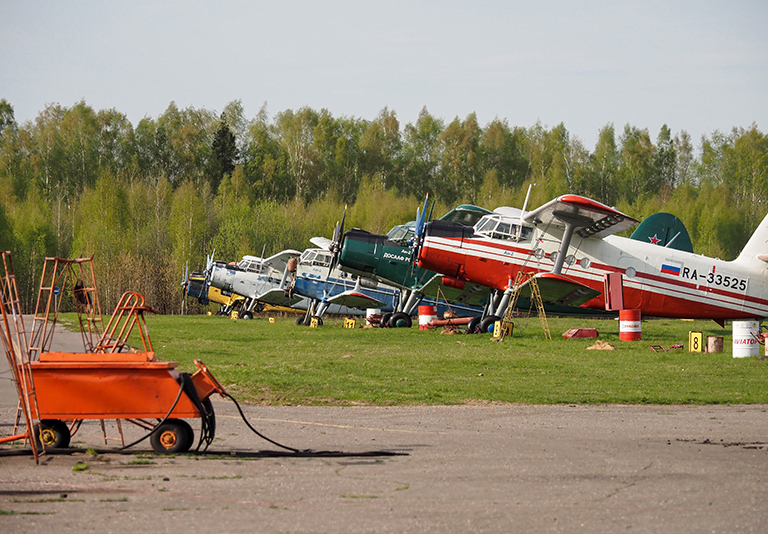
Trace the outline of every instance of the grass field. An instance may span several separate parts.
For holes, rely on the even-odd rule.
[[[768,362],[753,358],[733,358],[730,351],[731,331],[710,322],[693,322],[674,320],[649,320],[642,323],[642,342],[620,342],[617,321],[567,318],[550,319],[553,340],[546,341],[537,318],[516,320],[514,334],[500,343],[491,341],[488,335],[442,335],[439,330],[342,328],[343,319],[327,319],[324,326],[317,329],[295,326],[291,318],[279,318],[272,324],[265,317],[245,322],[210,316],[149,316],[147,320],[158,359],[179,361],[181,370],[194,371],[193,359],[201,359],[234,396],[251,403],[309,405],[391,405],[493,403],[526,403],[543,404],[566,403],[768,403]],[[712,354],[687,353],[688,332],[692,330],[725,337],[725,352]],[[615,345],[614,351],[585,350],[594,339],[566,340],[560,335],[570,327],[597,327],[600,339]],[[652,352],[650,346],[661,345],[667,348],[674,344],[687,344],[685,349],[674,352]]]

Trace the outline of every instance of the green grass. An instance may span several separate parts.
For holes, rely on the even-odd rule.
[[[514,335],[501,343],[491,342],[489,335],[441,335],[439,330],[397,329],[342,329],[343,319],[327,319],[320,329],[294,326],[292,319],[236,321],[210,316],[149,316],[147,320],[158,359],[180,362],[180,370],[195,371],[194,359],[201,359],[229,392],[242,401],[264,404],[317,405],[395,405],[489,403],[659,403],[768,403],[768,363],[755,358],[735,359],[730,353],[731,330],[709,322],[693,322],[674,320],[651,320],[642,322],[642,342],[620,342],[617,321],[573,318],[550,319],[553,341],[545,340],[537,318],[516,320]],[[687,353],[688,332],[692,330],[725,337],[725,352],[717,354]],[[600,333],[599,339],[616,345],[615,351],[586,350],[595,340],[565,340],[560,335],[571,327],[595,327]],[[683,351],[655,353],[648,349],[652,345],[669,346],[682,343],[687,345]]]

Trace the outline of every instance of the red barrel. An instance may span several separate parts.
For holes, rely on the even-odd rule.
[[[637,341],[641,340],[641,311],[637,309],[633,309],[629,310],[620,310],[619,314],[620,332],[620,340],[625,341]]]
[[[437,318],[436,306],[418,306],[419,320],[419,329],[423,330],[430,329],[429,324],[432,320]]]

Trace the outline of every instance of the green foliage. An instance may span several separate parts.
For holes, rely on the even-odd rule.
[[[529,184],[535,183],[527,209],[532,209],[565,192],[583,194],[641,218],[659,210],[676,214],[688,227],[696,252],[733,260],[767,210],[768,192],[768,137],[754,125],[703,138],[698,154],[685,130],[674,135],[665,124],[652,143],[650,132],[627,124],[619,136],[611,123],[604,127],[592,152],[560,124],[550,128],[538,122],[530,127],[511,126],[501,118],[480,126],[474,113],[447,123],[423,109],[415,122],[401,126],[394,111],[385,108],[372,120],[334,116],[328,111],[306,107],[279,112],[271,119],[264,104],[253,119],[247,119],[240,101],[229,102],[221,113],[192,108],[182,109],[172,102],[158,118],[145,117],[135,127],[117,109],[95,111],[82,100],[69,108],[50,103],[32,122],[16,124],[11,104],[0,99],[0,247],[11,248],[27,305],[34,297],[43,257],[94,255],[106,310],[125,289],[139,290],[164,313],[183,309],[178,285],[186,264],[198,270],[215,247],[217,259],[234,260],[245,254],[271,254],[286,248],[304,249],[313,235],[329,236],[347,204],[347,228],[355,226],[379,233],[412,219],[427,192],[436,201],[435,217],[463,201],[493,209],[504,204],[522,207]]]

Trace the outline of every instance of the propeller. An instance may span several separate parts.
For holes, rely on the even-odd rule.
[[[423,240],[423,234],[425,225],[427,218],[427,212],[429,204],[429,196],[427,193],[424,205],[422,209],[417,208],[416,225],[413,239],[412,237],[411,251],[410,274],[412,274],[414,264],[417,260]],[[431,217],[431,208],[429,211],[429,217]],[[432,209],[434,206],[433,202]]]
[[[329,250],[332,255],[331,262],[329,268],[327,279],[338,263],[343,242],[345,220],[347,208],[346,204],[342,216],[340,223],[338,221],[334,230],[333,239],[329,246]]]
[[[181,284],[182,288],[182,296],[186,296],[188,288],[189,278],[189,263],[187,260],[185,268],[185,272],[183,280]]]

